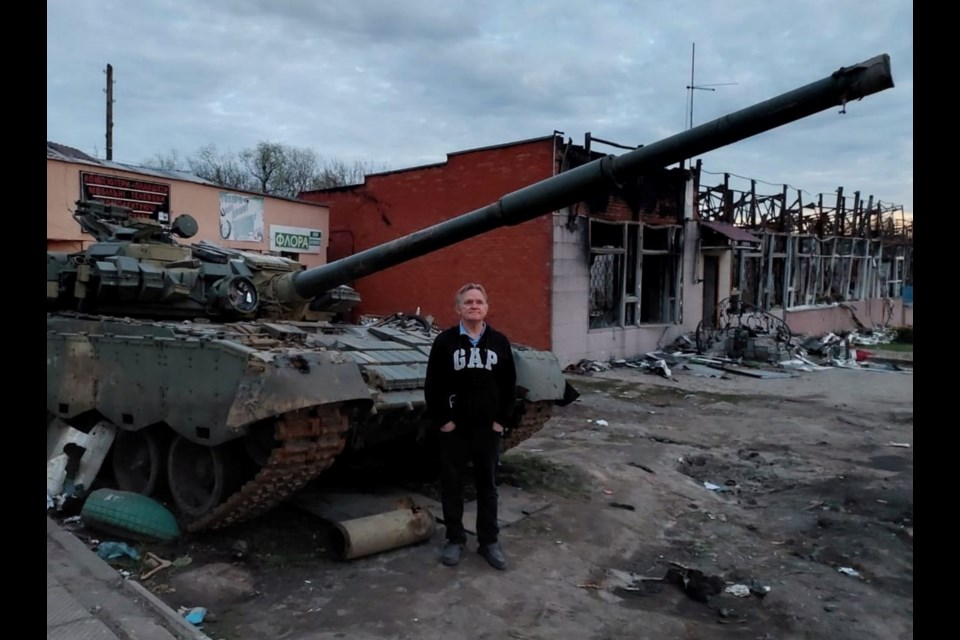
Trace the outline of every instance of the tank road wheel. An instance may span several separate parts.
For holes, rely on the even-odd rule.
[[[200,518],[210,513],[229,496],[236,487],[235,480],[236,473],[231,464],[231,456],[225,450],[228,445],[222,445],[214,447],[196,444],[181,436],[176,436],[170,445],[167,462],[167,481],[171,495],[179,511],[188,521]]]
[[[137,431],[119,431],[112,448],[112,469],[118,489],[150,496],[154,495],[164,476],[165,462],[164,450],[159,436],[156,431],[148,429]]]

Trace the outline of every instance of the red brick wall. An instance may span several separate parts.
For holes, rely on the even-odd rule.
[[[457,288],[469,281],[482,283],[490,296],[489,323],[506,333],[513,341],[546,350],[551,348],[551,302],[552,228],[549,214],[519,225],[498,229],[354,282],[362,300],[357,313],[383,315],[398,312],[432,315],[441,327],[456,323],[453,298]],[[307,193],[300,197],[328,204],[330,212],[330,259],[357,252],[495,202],[501,196],[553,175],[553,140],[549,138],[519,144],[454,154],[446,163],[367,177],[365,186]]]

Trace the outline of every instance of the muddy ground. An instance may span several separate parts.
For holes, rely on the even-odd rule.
[[[583,397],[557,414],[539,435],[505,455],[501,482],[517,484],[549,506],[503,529],[501,538],[510,564],[506,572],[492,570],[470,547],[459,567],[439,565],[443,526],[425,543],[347,562],[338,561],[330,551],[329,529],[317,517],[286,506],[255,522],[187,540],[175,547],[145,547],[168,559],[190,557],[190,565],[162,570],[145,584],[173,607],[207,607],[203,630],[214,639],[257,640],[514,638],[519,640],[557,638],[760,638],[902,639],[913,637],[913,379],[910,373],[835,369],[800,373],[789,379],[701,378],[679,369],[672,380],[629,369],[616,369],[588,376],[570,376]],[[723,591],[736,583],[754,588],[745,598]],[[639,579],[686,576],[685,583]]]

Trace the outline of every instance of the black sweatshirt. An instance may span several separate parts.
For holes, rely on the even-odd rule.
[[[506,336],[487,325],[476,347],[472,345],[467,335],[460,335],[460,325],[457,324],[438,335],[433,344],[429,357],[424,390],[428,414],[437,428],[452,420],[460,428],[490,427],[494,421],[507,428],[513,411],[515,398],[516,372],[511,346]]]

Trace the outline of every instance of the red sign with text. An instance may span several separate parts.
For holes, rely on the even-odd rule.
[[[132,209],[133,215],[166,221],[170,212],[170,185],[150,182],[119,176],[80,172],[81,198],[88,200],[97,200],[105,204],[122,206]],[[161,218],[160,213],[166,214]]]

